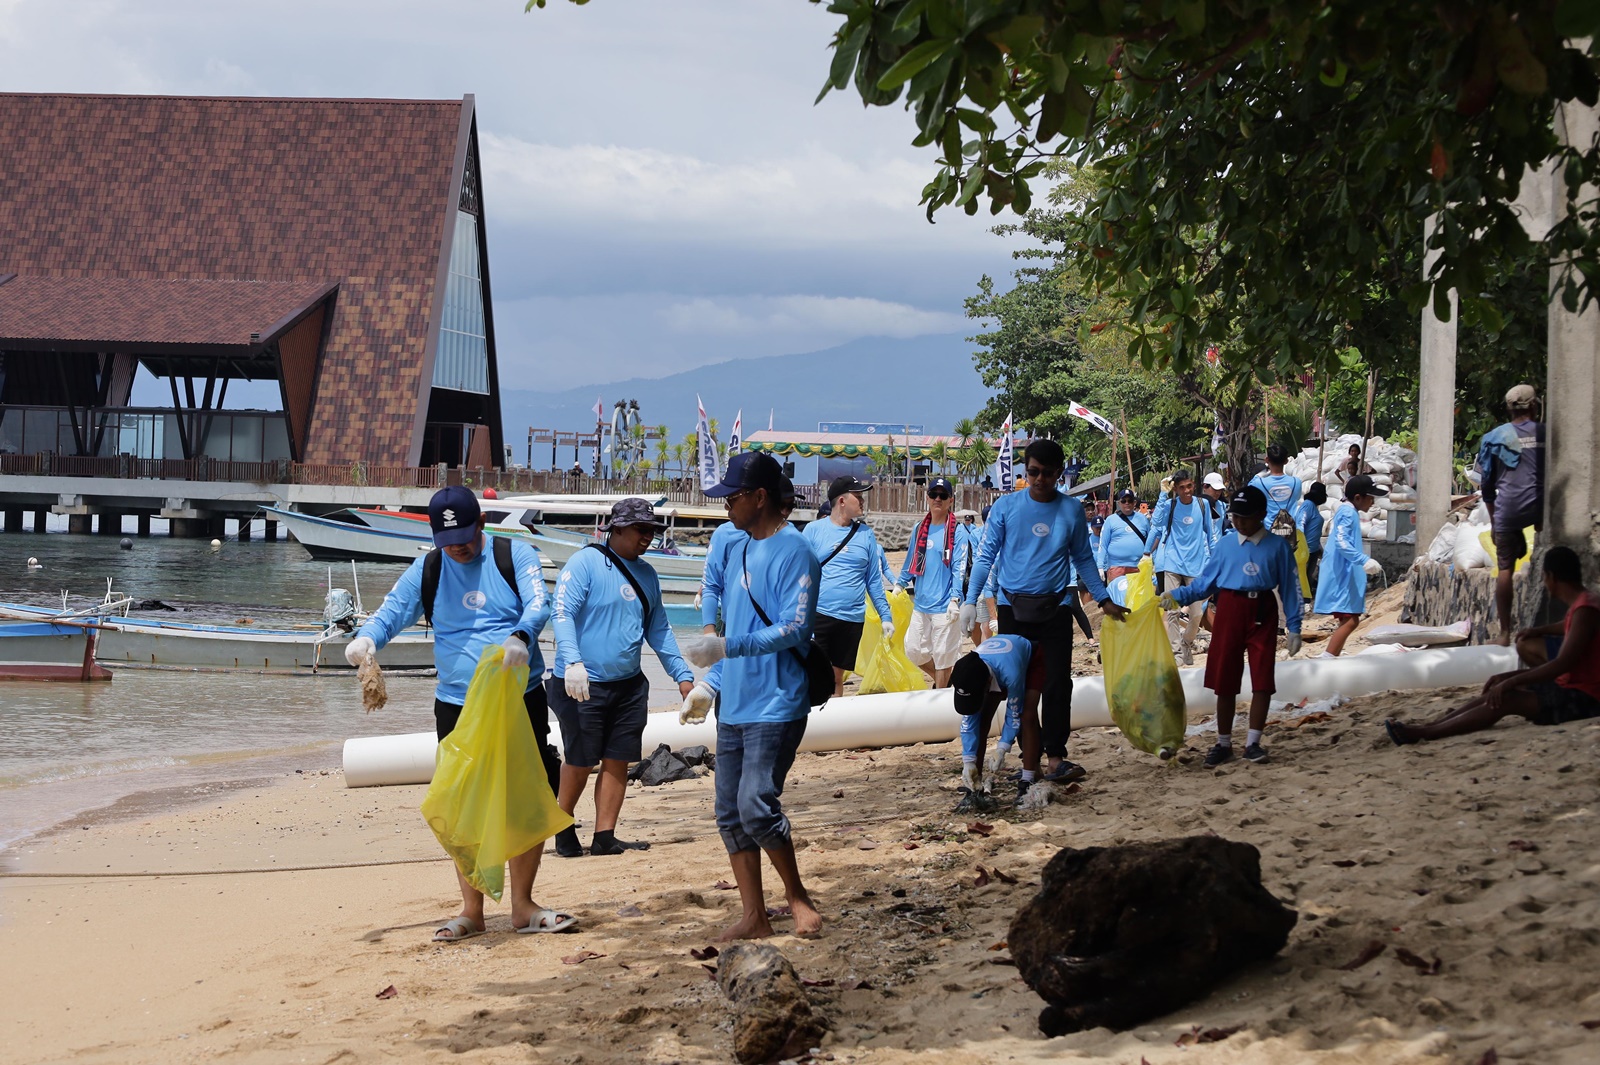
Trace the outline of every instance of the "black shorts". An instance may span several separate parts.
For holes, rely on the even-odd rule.
[[[648,719],[650,685],[642,671],[633,677],[611,682],[590,681],[590,699],[580,704],[567,695],[563,678],[552,676],[545,681],[548,700],[561,727],[564,757],[567,764],[582,768],[594,768],[603,760],[638,762],[642,757],[642,735]]]
[[[847,621],[816,613],[814,617],[813,638],[824,647],[833,668],[853,671],[856,667],[857,654],[864,629],[864,621]]]
[[[1495,549],[1497,567],[1503,570],[1514,568],[1515,562],[1528,554],[1528,547],[1525,527],[1514,529],[1496,529],[1492,532],[1491,539]]]
[[[557,792],[559,787],[560,760],[553,745],[549,742],[549,712],[543,687],[535,683],[525,691],[524,700],[552,793]],[[455,727],[463,709],[461,705],[448,703],[436,698],[434,705],[437,737],[441,742]]]
[[[1557,725],[1575,721],[1600,717],[1600,700],[1580,689],[1562,686],[1551,680],[1533,686],[1531,690],[1538,703],[1538,709],[1530,719],[1536,725]]]

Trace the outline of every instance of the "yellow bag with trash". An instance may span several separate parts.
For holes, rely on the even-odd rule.
[[[574,822],[557,806],[523,699],[529,676],[529,668],[502,669],[503,648],[492,644],[480,657],[456,728],[439,743],[435,773],[420,808],[428,824],[467,882],[498,902],[503,894],[505,861],[533,849]]]
[[[1310,555],[1308,543],[1303,530],[1296,528],[1295,535],[1294,557],[1296,561],[1300,585],[1303,599],[1311,599],[1313,595],[1308,570]]]
[[[1498,553],[1493,541],[1492,530],[1486,529],[1478,534],[1479,541],[1490,562],[1489,566],[1492,575],[1498,575]],[[1536,531],[1530,524],[1524,530],[1526,549],[1523,555],[1514,562],[1513,573],[1520,572],[1532,556],[1533,547]]]
[[[895,632],[891,640],[883,639],[880,617],[869,597],[866,603],[866,612],[862,637],[857,654],[858,672],[862,678],[858,694],[871,694],[925,690],[929,685],[927,677],[904,653],[904,639],[913,611],[912,596],[902,589],[890,588],[886,591]]]
[[[1186,724],[1185,698],[1163,616],[1154,590],[1152,561],[1147,555],[1141,562],[1137,576],[1127,580],[1127,618],[1121,621],[1105,618],[1100,635],[1106,694],[1113,721],[1135,746],[1146,753],[1175,752],[1183,746]]]

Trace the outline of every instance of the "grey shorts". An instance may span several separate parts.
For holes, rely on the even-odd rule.
[[[565,763],[580,768],[593,768],[603,760],[638,762],[642,756],[642,736],[648,717],[649,681],[642,672],[633,677],[611,682],[590,681],[590,699],[580,704],[567,695],[563,679],[552,675],[545,682],[548,702],[560,725]]]

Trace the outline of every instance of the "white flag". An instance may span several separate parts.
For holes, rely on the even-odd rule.
[[[1074,416],[1087,421],[1108,436],[1114,436],[1116,431],[1114,424],[1102,416],[1097,414],[1081,404],[1075,403],[1069,403],[1068,408],[1070,413]]]
[[[998,485],[1003,490],[1010,490],[1014,482],[1013,467],[1013,441],[1012,414],[1008,412],[1008,416],[1001,429],[1001,437],[997,462],[997,470],[999,477]]]
[[[593,409],[597,420],[597,424],[603,420],[604,407],[602,397],[597,396],[597,401]]]
[[[738,453],[742,444],[742,408],[736,414],[726,451],[727,457],[730,459]]]
[[[712,439],[707,416],[701,398],[697,395],[698,418],[696,426],[697,446],[697,458],[702,491],[713,488],[720,481],[721,476],[715,444]]]

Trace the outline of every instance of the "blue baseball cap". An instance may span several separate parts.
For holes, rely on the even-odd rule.
[[[953,487],[950,481],[943,477],[936,477],[929,481],[926,488],[926,492],[931,496],[936,490],[941,490],[947,494],[953,496],[954,492]]]
[[[761,452],[741,452],[730,459],[720,482],[703,493],[709,498],[724,498],[740,491],[766,489],[774,501],[780,500],[787,494],[792,496],[792,486],[786,487],[788,483],[779,464],[771,455]]]
[[[459,486],[451,486],[438,490],[429,501],[429,521],[436,547],[456,546],[473,542],[479,535],[478,523],[481,515],[479,501],[469,489]]]

